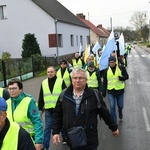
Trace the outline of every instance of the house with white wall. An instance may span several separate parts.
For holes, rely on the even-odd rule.
[[[78,14],[77,13],[77,17],[90,28],[90,43],[91,45],[95,45],[97,41],[101,44],[101,46],[105,45],[110,34],[109,31],[108,31],[100,24],[97,26],[96,26],[91,22],[90,21],[85,19],[85,15],[82,13]]]
[[[17,0],[12,1],[8,0],[1,0],[0,3],[0,59],[3,52],[9,52],[12,58],[21,58],[22,48],[22,44],[24,37],[24,35],[29,33],[34,34],[40,47],[41,52],[43,56],[60,56],[70,54],[79,51],[80,42],[84,52],[86,44],[90,44],[90,30],[88,26],[72,13],[60,3],[56,0],[23,0],[25,1]]]

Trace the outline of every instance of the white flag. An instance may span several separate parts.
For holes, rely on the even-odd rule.
[[[81,56],[82,48],[82,44],[80,42],[79,51],[79,56]]]
[[[98,41],[97,41],[93,48],[92,49],[93,53],[96,54],[96,53],[101,47],[101,46]]]
[[[121,34],[118,41],[119,41],[119,45],[120,55],[124,55],[124,43],[125,45],[124,41],[124,37],[122,32]]]

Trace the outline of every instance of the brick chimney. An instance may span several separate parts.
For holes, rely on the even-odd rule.
[[[100,24],[96,27],[98,28],[102,28],[102,24]]]
[[[82,19],[85,19],[85,15],[82,13],[77,14],[75,15]]]

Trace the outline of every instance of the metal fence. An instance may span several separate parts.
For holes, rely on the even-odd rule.
[[[32,56],[34,57],[27,58],[11,59],[3,61],[1,59],[0,64],[0,86],[2,87],[6,87],[8,83],[11,79],[15,77],[20,79],[21,81],[34,77],[38,74],[38,72],[45,69],[49,66],[51,65],[56,66],[58,66],[58,61],[57,57],[50,57]],[[74,55],[70,54],[68,55],[67,55],[59,57],[59,61],[60,60],[64,59],[70,61],[73,56]]]

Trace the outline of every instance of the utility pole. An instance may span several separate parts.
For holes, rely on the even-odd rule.
[[[110,17],[110,27],[112,31],[112,17]]]
[[[150,42],[150,18],[149,20],[149,44]]]

